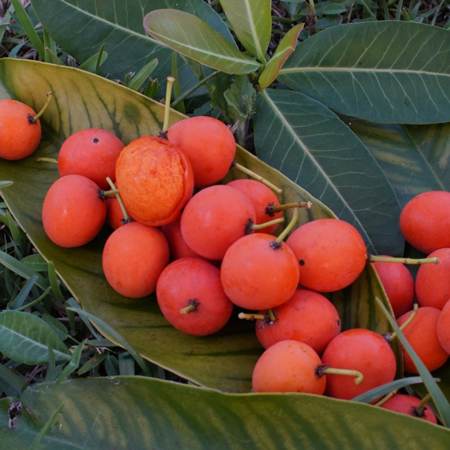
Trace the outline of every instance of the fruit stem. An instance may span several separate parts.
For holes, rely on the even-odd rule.
[[[260,320],[264,320],[265,318],[266,317],[262,314],[246,313],[241,312],[241,313],[238,314],[238,318],[240,319],[251,320],[255,320],[259,319]]]
[[[416,265],[430,263],[438,264],[440,261],[438,257],[424,258],[417,259],[409,258],[393,257],[383,256],[379,256],[367,254],[368,261],[373,262],[401,263],[411,265]]]
[[[58,163],[57,159],[53,158],[43,157],[39,157],[35,159],[37,160],[35,161],[40,162],[48,162],[57,164]]]
[[[251,230],[254,231],[266,228],[267,227],[281,223],[285,221],[284,217],[282,217],[264,223],[258,224],[252,224],[250,227]]]
[[[298,209],[294,209],[293,216],[289,224],[288,225],[277,238],[275,242],[278,244],[282,244],[281,243],[287,236],[289,234],[296,224],[298,219],[299,214],[298,213]]]
[[[363,381],[364,377],[362,373],[358,371],[354,370],[347,369],[343,369],[327,367],[326,365],[322,365],[317,368],[317,372],[319,376],[321,376],[325,374],[333,374],[349,376],[354,376],[355,378],[355,384],[358,385]]]
[[[170,114],[170,105],[172,89],[172,86],[176,79],[170,76],[168,77],[167,78],[167,83],[165,101],[164,120],[163,124],[162,133],[164,133],[168,130],[169,126]]]
[[[398,389],[396,389],[388,394],[382,398],[376,403],[375,402],[374,406],[381,406],[385,403],[391,398],[398,392]]]
[[[267,312],[269,316],[271,322],[275,322],[276,321],[276,317],[272,309],[268,309]]]
[[[289,209],[296,208],[306,208],[310,209],[312,207],[312,203],[310,201],[306,202],[299,201],[299,202],[290,203],[281,205],[275,205],[271,204],[267,206],[265,212],[269,215],[271,215],[277,212]]]
[[[47,93],[47,99],[44,105],[40,111],[33,117],[34,122],[38,122],[37,121],[43,114],[47,108],[51,101],[54,95],[51,91]]]
[[[108,190],[106,190],[102,192],[103,196],[108,197],[106,196],[111,196],[116,194],[119,193],[119,190],[115,188],[114,189]]]
[[[110,177],[107,177],[106,179],[111,188],[111,191],[104,191],[102,195],[106,195],[106,192],[114,193],[122,211],[123,217],[123,223],[127,223],[131,221],[128,215],[121,198],[119,192],[119,191],[115,186]]]
[[[405,322],[401,325],[400,330],[403,331],[414,319],[418,311],[418,307],[419,307],[418,303],[415,303],[413,309],[413,311]],[[396,332],[392,332],[389,336],[389,342],[393,340],[393,339],[397,337],[397,333]]]
[[[232,164],[231,168],[235,167],[237,169],[256,180],[264,184],[279,194],[281,194],[283,190],[279,188],[267,180],[244,166],[234,161]]]
[[[418,410],[419,415],[423,415],[426,403],[431,399],[431,395],[430,393],[426,393],[428,394],[424,396],[421,401],[417,407],[417,412]]]

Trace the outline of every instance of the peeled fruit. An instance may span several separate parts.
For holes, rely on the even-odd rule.
[[[179,216],[180,212],[192,195],[193,191],[193,173],[189,161],[180,148],[164,139],[151,136],[146,136],[134,140],[122,150],[116,164],[116,184],[126,209],[131,218],[145,225],[154,226],[161,226],[174,220]]]

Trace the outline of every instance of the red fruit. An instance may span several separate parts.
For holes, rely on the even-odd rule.
[[[339,290],[348,286],[356,280],[365,267],[367,256],[366,246],[359,232],[351,225],[343,220],[331,219],[319,219],[306,223],[295,230],[289,237],[286,242],[293,251],[301,268],[301,277],[300,284],[304,287],[320,292],[330,292]]]
[[[37,148],[41,139],[41,128],[40,121],[34,119],[36,112],[31,108],[25,104],[16,100],[8,99],[0,100],[0,158],[8,160],[20,160],[32,154]]]
[[[42,211],[43,227],[48,237],[57,245],[68,248],[81,246],[91,241],[100,231],[105,221],[106,215],[106,202],[101,196],[100,188],[92,181],[85,177],[78,175],[68,175],[57,180],[53,183],[45,196]]]
[[[281,211],[273,213],[270,212],[269,207],[275,205],[279,205],[280,203],[274,192],[268,187],[259,181],[247,179],[238,179],[227,183],[227,185],[236,188],[246,195],[252,202],[255,208],[256,215],[255,224],[261,224],[282,217],[282,213]],[[256,230],[255,232],[260,232],[268,234],[274,234],[278,227],[278,223],[274,225]]]
[[[107,219],[108,223],[114,230],[125,224],[124,223],[124,215],[121,207],[116,197],[114,196],[110,196],[106,198],[107,212]]]
[[[153,293],[156,289],[156,283],[161,273],[169,261],[169,247],[163,234],[159,229],[146,226],[136,222],[132,222],[124,225],[113,232],[106,241],[103,252],[102,264],[105,277],[114,290],[127,297],[136,298],[144,297]]]
[[[437,420],[435,415],[429,406],[425,406],[421,409],[418,408],[421,402],[419,398],[413,396],[401,394],[396,394],[380,406],[383,408],[425,420],[435,424],[437,424]]]
[[[68,137],[63,143],[60,150],[58,158],[58,169],[61,176],[72,174],[82,175],[94,181],[101,189],[105,190],[109,188],[109,185],[105,178],[109,177],[114,183],[115,179],[115,165],[120,153],[124,146],[120,139],[113,134],[105,130],[95,128],[91,128],[76,132]]]
[[[203,187],[213,185],[222,179],[230,169],[235,157],[236,149],[236,145],[234,137],[232,133],[226,125],[217,119],[205,116],[197,116],[188,118],[177,122],[168,129],[167,134],[169,141],[180,147],[185,153],[191,162],[194,174],[195,187]]]
[[[404,264],[385,262],[374,262],[373,265],[376,270],[382,284],[385,290],[392,307],[395,317],[397,318],[413,308],[414,296],[415,292],[414,285],[414,280],[410,272]]]
[[[442,348],[450,355],[450,302],[448,301],[442,310],[437,323],[437,334],[439,342]]]
[[[247,233],[249,224],[255,223],[255,210],[249,198],[233,187],[222,185],[206,187],[191,198],[182,213],[180,227],[184,240],[196,253],[210,260],[221,260],[230,246],[236,241]]]
[[[146,136],[134,140],[122,150],[116,164],[116,176],[117,184],[122,200],[129,215],[135,220],[148,226],[161,226],[174,220],[179,216],[180,212],[192,195],[193,191],[193,175],[191,166],[188,159],[180,148],[164,139],[150,136]]]
[[[226,324],[230,317],[233,309],[233,305],[226,296],[221,285],[219,268],[202,259],[188,257],[179,259],[169,264],[161,274],[158,280],[156,293],[158,303],[164,316],[174,327],[185,333],[198,336],[204,336],[217,332]]]
[[[320,376],[316,373],[317,369],[321,364],[321,360],[315,351],[309,345],[293,340],[281,341],[273,345],[262,354],[255,366],[252,377],[253,392],[300,392],[320,395],[324,393],[325,388],[327,381],[327,376]]]
[[[289,300],[297,289],[299,277],[299,265],[292,251],[284,242],[278,243],[272,235],[258,233],[245,236],[235,242],[228,250],[223,259],[221,267],[221,280],[226,294],[234,304],[243,308],[254,310],[263,310],[276,307]]]
[[[431,253],[428,257],[437,257],[440,261],[436,264],[428,264],[420,266],[416,276],[415,288],[416,292],[417,300],[420,306],[427,306],[442,309],[446,303],[450,298],[450,248],[442,248]]]
[[[419,307],[416,315],[403,331],[406,338],[429,371],[434,371],[443,365],[447,360],[449,355],[442,347],[439,341],[437,333],[437,324],[441,312],[439,309],[430,307]],[[404,367],[407,372],[417,374],[418,372],[415,365],[407,352],[403,348]],[[412,313],[412,310],[398,318],[397,323],[400,327],[408,318]]]
[[[327,374],[327,382],[326,395],[336,398],[349,400],[369,390],[394,380],[396,371],[396,359],[390,346],[381,335],[366,329],[350,329],[339,334],[329,343],[322,356],[322,362],[332,367],[360,371],[364,377],[363,381],[357,386],[351,377],[334,374]]]
[[[305,289],[297,289],[292,297],[286,302],[272,310],[275,320],[271,321],[267,312],[265,319],[256,321],[256,334],[259,341],[266,349],[278,342],[284,340],[296,340],[310,345],[320,356],[330,341],[340,333],[341,329],[341,322],[337,311],[333,304],[321,294]]]
[[[405,205],[400,216],[400,228],[405,239],[414,247],[424,253],[428,254],[445,247],[450,247],[450,235],[449,231],[450,225],[450,193],[443,191],[429,191],[416,196]]]

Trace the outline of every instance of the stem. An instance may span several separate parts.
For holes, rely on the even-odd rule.
[[[162,133],[166,132],[167,131],[169,127],[170,113],[170,104],[171,98],[172,86],[175,81],[175,78],[168,76],[167,81],[166,94],[165,101],[164,122],[163,123]]]
[[[255,320],[259,319],[260,320],[264,320],[265,318],[266,317],[262,314],[244,313],[242,312],[238,314],[238,318],[240,319],[251,320]]]
[[[356,377],[354,381],[356,385],[358,385],[363,381],[364,377],[362,373],[358,371],[354,370],[347,369],[343,369],[327,367],[319,366],[317,369],[318,375],[321,376],[325,374],[335,374],[339,375],[352,376]]]
[[[34,116],[33,119],[35,122],[41,117],[47,108],[50,103],[52,99],[54,94],[51,91],[47,93],[47,98],[46,102],[42,108],[39,113]]]
[[[301,201],[297,202],[280,205],[274,205],[272,204],[266,207],[266,213],[270,215],[275,213],[281,211],[294,208],[306,208],[310,209],[312,207],[312,203],[310,201],[306,202],[302,202]]]
[[[111,192],[116,191],[114,193],[122,211],[123,217],[123,223],[127,223],[130,222],[130,219],[125,208],[120,196],[118,189],[116,189],[114,184],[110,178],[110,177],[105,178],[112,189],[111,191],[106,191],[102,194],[105,195],[105,192]]]
[[[275,322],[276,321],[276,317],[272,309],[268,309],[267,312],[269,316],[271,322]]]
[[[116,194],[119,193],[119,190],[115,188],[114,189],[108,190],[106,190],[102,192],[103,196],[111,196]]]
[[[287,236],[289,234],[296,224],[298,219],[299,214],[297,209],[294,209],[293,216],[289,224],[288,225],[277,238],[275,242],[278,244],[282,244],[281,243]]]
[[[256,180],[259,181],[267,186],[279,194],[281,194],[283,190],[279,188],[264,178],[247,168],[240,164],[235,161],[234,161],[232,165],[232,166]]]
[[[375,402],[374,406],[381,406],[385,403],[391,398],[398,392],[398,389],[391,392],[385,396],[376,403]]]
[[[423,397],[423,398],[417,407],[419,414],[423,415],[423,412],[426,404],[431,398],[431,394],[429,393],[427,393],[427,395]]]
[[[368,261],[373,262],[401,263],[411,265],[416,265],[430,263],[438,264],[440,262],[439,258],[435,257],[427,258],[416,259],[408,258],[395,257],[381,256],[377,256],[369,254],[367,256]]]
[[[57,164],[58,163],[57,159],[53,158],[43,157],[39,157],[35,159],[37,160],[35,161],[40,162],[48,162]]]
[[[415,302],[413,311],[406,321],[404,322],[400,328],[401,332],[402,331],[412,322],[416,315],[418,311],[418,307],[419,307],[418,303],[416,303]],[[389,342],[393,340],[393,339],[397,337],[397,333],[394,331],[389,337]]]
[[[277,224],[282,223],[285,221],[284,217],[280,217],[282,218],[275,219],[261,224],[252,224],[250,228],[253,231],[263,229],[270,226]]]

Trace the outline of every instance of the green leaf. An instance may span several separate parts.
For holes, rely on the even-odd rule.
[[[152,76],[163,82],[170,73],[172,51],[146,35],[143,25],[144,16],[153,9],[168,8],[181,9],[195,14],[232,42],[231,34],[217,13],[204,0],[191,0],[187,3],[176,0],[145,0],[125,2],[121,0],[83,0],[32,0],[33,9],[45,29],[62,48],[82,63],[98,51],[103,42],[109,59],[99,68],[99,73],[112,79],[123,79],[128,72],[137,72],[154,58],[158,58],[159,64]],[[180,70],[183,89],[198,81],[180,57]]]
[[[260,94],[255,123],[255,143],[257,155],[268,164],[280,171],[330,207],[340,218],[353,224],[361,233],[370,252],[395,255],[403,254],[404,243],[398,224],[400,209],[392,189],[385,175],[376,161],[361,142],[336,115],[319,103],[301,94],[285,90],[266,89]]]
[[[256,1],[244,0],[220,0],[220,3],[230,24],[238,39],[244,47],[247,50],[261,62],[265,62],[265,56],[271,37],[272,24],[271,13],[271,0]]]
[[[264,88],[268,87],[275,80],[288,57],[293,53],[296,47],[298,37],[304,26],[304,24],[300,23],[289,30],[280,42],[274,54],[267,64],[258,81],[260,86]]]
[[[108,57],[108,53],[104,51],[103,47],[102,47],[99,52],[96,53],[89,58],[85,61],[79,66],[79,69],[88,71],[94,73],[98,73],[98,70],[100,66],[104,64]]]
[[[3,59],[0,63],[0,98],[14,97],[32,106],[46,101],[44,93],[51,89],[54,93],[55,99],[42,117],[43,139],[36,153],[28,158],[20,161],[0,161],[0,178],[13,180],[15,184],[3,192],[4,199],[10,211],[46,261],[52,261],[58,276],[86,312],[110,327],[99,326],[105,337],[117,345],[124,345],[117,339],[117,333],[145,359],[197,384],[232,392],[248,392],[251,388],[251,378],[253,367],[263,350],[255,335],[254,324],[238,319],[236,313],[222,331],[214,335],[202,338],[183,334],[171,326],[161,314],[154,295],[143,299],[129,299],[114,292],[107,283],[102,270],[102,252],[104,243],[110,232],[106,227],[98,237],[85,246],[69,249],[58,247],[47,238],[42,227],[41,210],[44,197],[51,184],[59,175],[54,164],[36,161],[37,157],[56,157],[63,141],[73,132],[90,127],[99,127],[115,133],[126,144],[140,136],[158,134],[162,126],[164,115],[164,106],[128,88],[90,73],[71,68],[23,60]],[[356,283],[333,298],[342,313],[344,327],[356,322],[382,332],[389,330],[388,322],[376,311],[373,301],[374,292],[387,302],[377,277],[369,265]],[[301,208],[299,223],[323,217],[335,217],[331,210],[295,183],[238,146],[237,161],[284,190],[279,200],[284,203],[298,201],[312,201],[312,209]],[[170,123],[182,120],[184,116],[171,110]],[[224,181],[244,176],[234,168]],[[114,369],[112,358],[107,358],[104,365]],[[74,306],[75,300],[70,300],[70,307]]]
[[[148,63],[136,74],[132,78],[128,85],[131,89],[138,90],[141,88],[144,83],[145,83],[156,68],[158,64],[158,60],[155,58]]]
[[[260,64],[239,51],[226,39],[219,33],[215,31],[199,18],[191,14],[175,10],[156,10],[145,16],[144,23],[145,29],[152,36],[182,54],[209,67],[231,74],[246,74],[257,70]]]
[[[56,418],[63,408],[64,404],[62,402],[55,410],[51,416],[48,420],[44,425],[33,441],[31,445],[30,450],[38,450],[42,441],[47,433],[48,433],[53,424],[56,419]]]
[[[450,121],[450,55],[447,50],[450,46],[450,33],[441,28],[421,24],[392,21],[347,24],[327,29],[302,42],[280,71],[279,80],[291,88],[304,93],[340,113],[376,122],[393,123],[425,124]]]
[[[378,162],[389,180],[393,188],[401,207],[415,196],[423,192],[434,190],[450,190],[450,123],[424,126],[377,124],[359,120],[351,120],[349,125],[352,130],[362,141]]]
[[[121,449],[211,449],[220,450],[278,448],[294,449],[309,448],[320,449],[377,450],[381,448],[402,450],[447,449],[450,436],[449,430],[431,423],[370,405],[330,399],[322,396],[295,394],[270,394],[232,395],[160,380],[124,376],[107,379],[92,378],[66,381],[58,385],[47,383],[28,388],[20,397],[24,407],[14,433],[7,429],[8,418],[7,411],[12,399],[0,399],[0,439],[5,449],[26,450],[43,427],[55,418],[54,411],[62,404],[66,405],[58,414],[58,423],[48,429],[41,446],[47,450],[70,450],[81,448],[100,450]]]
[[[65,345],[59,338],[54,328],[38,317],[34,315],[17,311],[3,311],[0,315],[0,351],[9,358],[15,361],[31,365],[44,364],[48,361],[49,356],[47,347],[52,346],[55,355],[56,361],[64,361],[70,359],[69,353]]]

